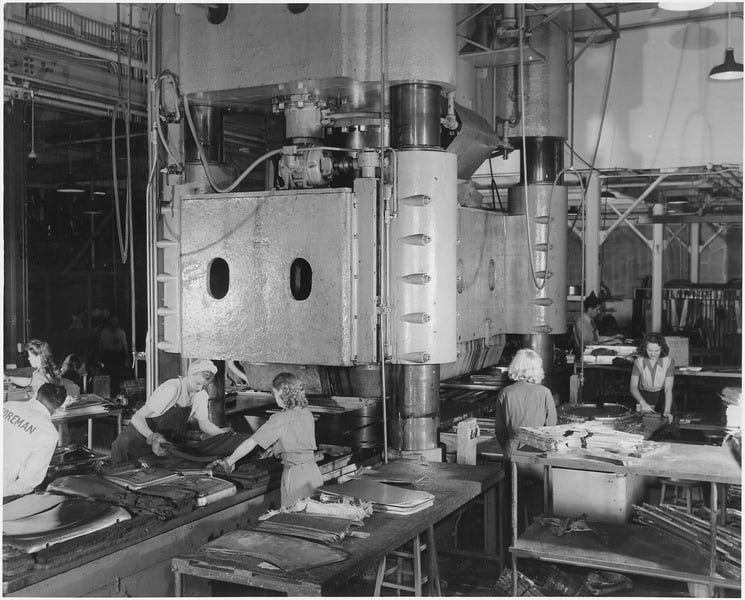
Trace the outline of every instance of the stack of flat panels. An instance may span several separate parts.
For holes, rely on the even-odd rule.
[[[131,490],[139,490],[149,486],[165,483],[176,479],[178,475],[172,471],[165,469],[155,467],[153,468],[133,468],[103,475],[106,479],[116,484]]]
[[[327,544],[339,542],[348,534],[351,527],[356,524],[360,525],[359,521],[316,515],[311,515],[295,513],[278,513],[261,522],[256,526],[255,530],[297,537]]]
[[[336,502],[345,498],[360,500],[372,503],[374,511],[408,515],[432,506],[434,502],[434,496],[427,492],[416,490],[407,489],[364,478],[353,480],[340,484],[324,486],[319,489],[321,501]]]

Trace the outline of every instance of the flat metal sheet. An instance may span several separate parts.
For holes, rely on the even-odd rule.
[[[107,503],[80,499],[72,499],[59,506],[59,516],[69,517],[69,524],[48,530],[24,535],[9,535],[4,532],[3,543],[24,551],[28,553],[34,553],[53,545],[91,533],[131,518],[130,514],[124,509]],[[46,521],[51,524],[54,519],[51,515]]]
[[[385,484],[378,481],[365,479],[356,479],[344,483],[320,487],[319,491],[330,496],[348,497],[369,502],[377,505],[401,508],[412,508],[433,501],[434,496],[426,491],[412,490]]]
[[[3,521],[10,521],[27,517],[47,511],[62,503],[67,497],[55,494],[28,494],[3,505]]]

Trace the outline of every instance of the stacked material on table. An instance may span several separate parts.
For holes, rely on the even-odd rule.
[[[337,501],[331,502],[322,502],[308,498],[303,498],[295,501],[291,506],[283,508],[275,512],[284,512],[305,513],[318,516],[323,516],[335,518],[341,518],[349,520],[362,522],[364,518],[372,515],[373,511],[373,507],[371,503],[350,498],[342,498]],[[277,513],[271,512],[259,519],[267,518]]]
[[[517,438],[520,445],[527,445],[537,449],[549,452],[565,452],[571,449],[596,450],[632,454],[643,441],[645,437],[640,434],[628,433],[611,429],[601,424],[587,422],[580,425],[573,424],[539,427],[520,427],[517,433]]]
[[[75,498],[51,494],[23,496],[3,506],[3,543],[28,553],[33,553],[48,547],[110,526],[114,524],[131,518],[126,510],[108,503],[89,499]]]
[[[259,523],[256,527],[257,531],[297,537],[326,544],[337,543],[344,539],[350,532],[351,527],[362,524],[358,521],[315,515],[285,512],[275,514]]]
[[[129,468],[115,472],[110,472],[103,476],[108,480],[116,484],[131,490],[137,491],[149,486],[165,483],[178,477],[177,473],[163,468],[154,467],[150,468]]]
[[[700,552],[703,557],[709,555],[711,534],[710,529],[710,521],[688,513],[682,508],[671,505],[650,505],[645,503],[641,505],[633,505],[633,521],[653,527],[671,536],[677,540]],[[724,577],[740,579],[741,575],[741,533],[739,527],[718,526],[716,540],[717,572]]]
[[[631,361],[638,349],[636,346],[628,345],[605,345],[600,344],[585,346],[583,357],[583,362],[593,364],[612,364],[615,358],[620,358]]]
[[[321,501],[330,502],[337,501],[342,498],[351,498],[372,503],[375,511],[406,515],[411,514],[432,506],[434,502],[434,496],[427,492],[402,488],[366,478],[359,478],[337,485],[324,486],[319,489]]]
[[[345,560],[350,556],[346,551],[303,539],[252,530],[236,530],[228,533],[201,547],[200,552],[244,562],[241,557],[248,557],[265,562],[284,571],[292,571],[300,569],[308,569]]]
[[[53,418],[70,414],[87,414],[86,410],[95,413],[110,410],[117,407],[115,404],[94,393],[82,394],[76,396],[67,396],[63,404],[54,413]]]

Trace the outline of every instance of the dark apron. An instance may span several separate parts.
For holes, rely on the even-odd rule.
[[[665,399],[664,389],[653,391],[639,389],[639,392],[648,404],[654,407],[655,412],[661,413],[664,411]],[[673,400],[671,408],[671,412],[675,411],[676,402]]]
[[[130,423],[120,434],[112,445],[111,460],[112,464],[131,461],[152,453],[151,447],[147,442],[145,437]],[[176,405],[172,407],[161,416],[145,419],[152,431],[163,434],[167,440],[176,443],[183,441],[188,424],[188,420],[191,412],[191,407],[184,407]]]

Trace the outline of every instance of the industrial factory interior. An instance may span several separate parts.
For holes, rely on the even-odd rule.
[[[474,596],[741,597],[741,465],[743,177],[743,2],[551,3],[4,3],[3,239],[4,249],[3,597]]]

